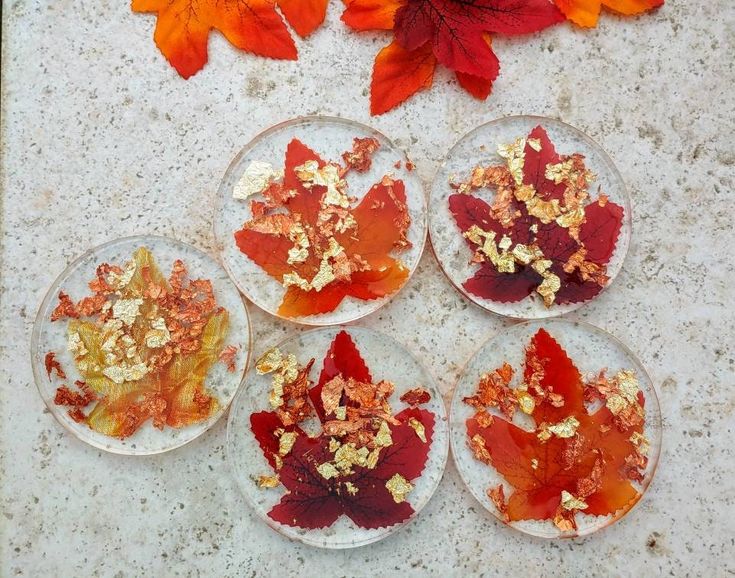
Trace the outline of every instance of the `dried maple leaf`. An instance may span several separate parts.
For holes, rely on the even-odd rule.
[[[593,177],[586,169],[581,155],[558,155],[545,130],[540,126],[533,129],[528,136],[512,146],[514,151],[505,166],[475,168],[469,181],[454,187],[464,192],[450,195],[448,200],[450,211],[469,245],[475,252],[473,259],[480,267],[463,285],[467,291],[482,298],[504,303],[520,301],[536,292],[542,295],[546,305],[583,302],[597,295],[608,282],[606,267],[613,255],[622,226],[624,209],[602,195],[595,201],[589,202],[588,186]],[[485,187],[496,188],[496,198],[491,205],[471,193]],[[547,278],[558,279],[558,286],[549,294],[543,291]],[[507,155],[507,147],[500,147],[499,151]],[[501,242],[505,239],[508,248],[502,249]],[[553,211],[549,217],[545,211]]]
[[[467,420],[468,440],[477,458],[492,466],[513,487],[513,492],[500,510],[510,521],[525,520],[553,520],[561,530],[576,529],[574,516],[577,511],[593,515],[610,515],[635,503],[641,495],[631,483],[631,479],[642,479],[640,468],[645,468],[646,458],[634,440],[642,439],[643,420],[634,425],[623,424],[610,409],[619,410],[610,401],[590,414],[585,405],[585,385],[578,370],[561,347],[546,330],[540,329],[533,337],[526,352],[523,384],[533,402],[529,412],[534,424],[533,430],[523,429],[496,414],[489,418],[482,412]],[[642,413],[644,398],[639,390],[636,395],[627,399],[628,407]],[[633,472],[626,470],[634,462]]]
[[[313,151],[295,138],[287,147],[283,182],[271,183],[269,187],[288,192],[275,198],[269,188],[263,191],[264,195],[271,194],[271,205],[253,200],[253,218],[233,235],[238,248],[287,289],[277,313],[287,317],[300,317],[333,311],[347,296],[363,300],[377,299],[396,292],[408,278],[408,268],[389,254],[394,250],[401,250],[409,246],[406,235],[410,221],[403,182],[386,177],[371,188],[356,207],[345,193],[346,183],[343,179],[344,166],[326,163]]]
[[[207,62],[207,47],[210,30],[217,29],[236,47],[260,56],[281,59],[295,60],[298,56],[295,44],[283,20],[276,10],[276,5],[299,35],[306,36],[321,24],[325,16],[327,0],[132,0],[133,12],[156,13],[158,17],[154,39],[160,50],[182,77],[187,78],[197,73]]]
[[[568,19],[580,26],[585,27],[592,27],[596,26],[601,11],[603,6],[612,11],[624,15],[636,15],[659,7],[664,4],[664,0],[554,0],[555,3]]]
[[[276,412],[258,412],[251,415],[251,429],[265,456],[287,492],[268,514],[274,520],[286,525],[303,528],[321,528],[330,526],[342,515],[348,516],[358,526],[369,529],[391,526],[409,518],[415,512],[404,496],[412,487],[409,481],[421,476],[431,446],[435,419],[430,411],[414,408],[408,408],[391,417],[391,424],[383,421],[378,435],[388,436],[388,441],[378,441],[377,435],[366,448],[323,431],[318,437],[310,437],[296,425],[284,425]],[[354,343],[346,331],[341,331],[335,338],[326,354],[318,383],[310,390],[310,397],[323,424],[327,424],[322,397],[323,387],[333,380],[371,380],[370,373]],[[382,383],[371,386],[373,392],[380,388]],[[375,458],[372,462],[368,455],[368,447]],[[355,412],[360,409],[359,404],[351,404]]]
[[[513,35],[535,32],[562,21],[564,17],[555,6],[547,0],[474,0],[467,2],[455,0],[345,0],[346,8],[342,18],[347,25],[358,31],[375,29],[394,30],[395,41],[379,53],[374,66],[371,94],[371,111],[373,115],[381,114],[393,108],[420,90],[430,87],[437,61],[454,71],[460,85],[476,98],[485,99],[490,93],[492,84],[499,72],[499,62],[491,47],[490,34]]]

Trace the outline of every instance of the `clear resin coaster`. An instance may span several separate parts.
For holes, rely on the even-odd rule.
[[[620,520],[639,501],[654,476],[661,445],[661,415],[655,390],[644,368],[626,346],[606,332],[587,324],[560,320],[523,322],[488,340],[468,362],[459,379],[453,397],[450,416],[452,450],[459,473],[475,497],[499,519],[514,528],[534,536],[556,538],[587,535]]]
[[[631,211],[629,198],[621,176],[606,153],[582,132],[557,120],[541,117],[516,116],[499,119],[478,127],[463,137],[450,151],[433,180],[431,195],[430,236],[438,261],[450,281],[470,300],[493,313],[520,319],[546,318],[569,312],[595,297],[611,283],[621,268],[628,249],[631,232]]]
[[[214,230],[223,263],[240,290],[258,306],[272,314],[307,325],[329,325],[349,322],[375,311],[403,287],[419,262],[426,236],[426,201],[422,184],[406,155],[378,131],[352,121],[326,117],[303,117],[277,125],[256,136],[233,160],[220,186],[214,220]]]
[[[248,502],[268,525],[288,537],[310,545],[326,548],[350,548],[378,541],[413,519],[431,498],[443,474],[448,450],[448,428],[443,401],[430,375],[403,346],[384,335],[367,329],[352,327],[313,330],[288,339],[264,354],[246,376],[245,385],[234,402],[228,425],[228,456],[233,472]]]
[[[99,449],[122,454],[146,455],[168,451],[189,442],[210,428],[225,412],[237,390],[247,366],[250,353],[250,329],[248,315],[241,296],[224,271],[212,258],[194,247],[164,237],[142,236],[119,239],[92,249],[71,263],[52,285],[39,310],[34,326],[31,352],[34,375],[41,396],[56,419],[77,437]]]

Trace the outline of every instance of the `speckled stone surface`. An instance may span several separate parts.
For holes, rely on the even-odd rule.
[[[340,5],[333,1],[327,25],[307,42],[299,42],[300,63],[274,62],[237,53],[217,34],[210,41],[210,65],[186,83],[168,66],[151,40],[155,18],[131,13],[126,2],[36,2],[12,0],[3,3],[1,367],[0,575],[5,576],[389,575],[406,576],[524,575],[725,576],[735,573],[734,413],[732,203],[735,151],[733,147],[733,2],[670,2],[657,14],[624,21],[606,14],[598,30],[578,31],[564,25],[529,39],[494,40],[504,68],[490,101],[478,104],[460,91],[445,71],[437,75],[434,88],[387,116],[369,119],[367,96],[371,60],[386,36],[349,34],[339,21]],[[149,232],[173,236],[210,251],[212,198],[233,154],[268,124],[304,113],[337,114],[373,124],[407,150],[423,179],[430,180],[445,151],[466,131],[481,122],[506,114],[533,113],[560,117],[590,134],[610,153],[628,182],[634,205],[633,241],[628,259],[614,285],[597,300],[569,315],[607,328],[635,350],[658,386],[664,420],[664,444],[658,474],[642,503],[618,524],[583,540],[547,543],[505,529],[471,497],[450,465],[434,498],[412,524],[380,543],[350,551],[322,551],[290,542],[265,526],[246,506],[225,463],[225,420],[187,447],[159,457],[126,458],[95,451],[65,432],[46,410],[32,380],[28,351],[33,317],[47,287],[72,257],[115,236]],[[483,340],[508,324],[470,304],[454,291],[427,250],[415,277],[395,300],[361,324],[383,330],[404,342],[433,372],[448,396],[462,365]],[[252,308],[257,353],[296,329]]]

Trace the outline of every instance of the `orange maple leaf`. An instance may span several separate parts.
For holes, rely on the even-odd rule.
[[[315,30],[324,20],[327,0],[131,0],[133,12],[154,13],[158,16],[154,39],[159,49],[183,78],[188,78],[198,72],[207,62],[207,45],[211,29],[219,30],[231,44],[245,51],[261,56],[279,59],[295,60],[297,56],[296,46],[282,18],[276,10],[276,5],[299,35],[306,36]]]
[[[569,522],[568,530],[574,528],[574,509],[564,510],[562,503],[564,492],[584,502],[583,513],[594,515],[610,515],[623,508],[629,509],[641,495],[631,483],[631,479],[640,479],[638,467],[645,467],[645,462],[633,440],[642,433],[642,423],[623,423],[604,405],[591,414],[585,407],[584,385],[580,373],[561,347],[543,328],[535,334],[527,351],[524,378],[535,404],[531,414],[536,427],[530,432],[498,416],[489,416],[483,408],[467,421],[467,435],[476,457],[493,466],[514,489],[506,504],[500,506],[509,521],[554,519]],[[554,430],[554,424],[566,423],[577,421],[570,431]],[[636,461],[635,471],[625,470],[634,456]],[[556,433],[542,434],[549,425]],[[643,398],[639,392],[638,400],[642,408]],[[475,396],[467,400],[476,406]],[[505,393],[518,393],[506,388]],[[491,384],[498,387],[497,381]]]
[[[603,6],[614,12],[624,15],[635,15],[662,6],[665,0],[554,0],[555,3],[568,19],[580,26],[585,27],[596,27],[599,16]]]
[[[299,317],[331,312],[348,296],[364,300],[376,299],[393,293],[401,287],[408,277],[408,269],[389,254],[410,246],[405,235],[410,223],[403,181],[385,178],[371,188],[356,207],[338,207],[324,199],[329,191],[328,186],[306,181],[300,173],[311,162],[315,168],[324,169],[327,165],[316,153],[294,138],[287,147],[283,182],[271,184],[278,190],[264,192],[268,199],[278,198],[277,202],[264,205],[259,201],[253,201],[254,215],[234,236],[239,249],[287,289],[277,313],[287,317]],[[293,255],[300,246],[306,248],[297,259]],[[331,164],[342,176],[347,169]],[[299,233],[303,242],[299,246]],[[316,281],[327,278],[326,283]]]

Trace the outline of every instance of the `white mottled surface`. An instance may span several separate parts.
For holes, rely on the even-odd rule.
[[[529,575],[733,575],[735,500],[733,329],[732,191],[735,154],[733,147],[733,2],[671,2],[655,15],[625,21],[606,15],[599,29],[585,32],[562,25],[530,39],[494,40],[504,68],[490,101],[478,104],[460,91],[443,71],[435,78],[435,88],[388,115],[370,120],[367,99],[371,59],[387,36],[349,34],[338,20],[340,4],[332,1],[328,25],[307,42],[300,42],[301,62],[274,62],[237,53],[217,34],[210,40],[211,63],[188,83],[178,78],[151,42],[154,18],[130,13],[126,1],[3,2],[2,218],[1,431],[0,573],[4,576],[263,575]],[[505,529],[475,502],[450,465],[437,493],[415,522],[381,543],[347,552],[322,551],[290,542],[268,529],[246,506],[225,464],[225,420],[187,447],[160,457],[128,458],[100,453],[65,433],[46,411],[32,381],[28,351],[32,319],[47,287],[73,256],[114,236],[148,232],[170,235],[211,250],[211,210],[218,181],[236,151],[268,124],[303,113],[338,114],[373,124],[407,149],[423,179],[430,179],[444,152],[469,128],[499,115],[529,113],[556,115],[586,131],[609,151],[629,183],[634,205],[633,244],[622,272],[609,291],[569,317],[591,321],[625,340],[638,354],[659,387],[665,428],[660,470],[642,504],[618,524],[584,540],[546,543]],[[389,306],[361,322],[397,336],[427,363],[448,395],[461,366],[482,340],[507,324],[469,304],[450,287],[428,251],[408,287]],[[258,351],[296,329],[253,309]]]

